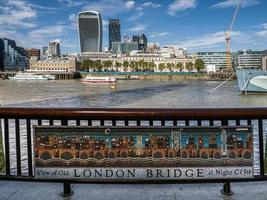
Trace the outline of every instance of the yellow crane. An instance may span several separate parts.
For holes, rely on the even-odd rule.
[[[226,31],[225,33],[226,47],[226,58],[227,70],[232,70],[231,53],[230,43],[231,37],[231,32],[234,24],[236,20],[237,15],[240,7],[240,3],[242,2],[238,1],[233,17],[231,23],[229,27]]]

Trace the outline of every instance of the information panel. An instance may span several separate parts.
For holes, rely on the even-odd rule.
[[[176,127],[104,127],[90,127],[36,126],[34,128],[35,132],[34,143],[35,157],[35,178],[50,179],[113,180],[167,180],[190,179],[206,179],[253,178],[253,140],[251,127]]]

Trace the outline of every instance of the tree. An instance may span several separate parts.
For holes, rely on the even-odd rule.
[[[165,63],[160,63],[158,69],[159,67],[159,71],[162,72],[165,68]]]
[[[154,72],[154,67],[155,69],[156,65],[153,61],[151,62],[149,62],[148,65],[148,71],[153,72]]]
[[[170,73],[172,70],[172,64],[171,63],[167,63],[167,68]]]
[[[122,65],[122,63],[117,61],[115,63],[115,68],[118,72],[118,69],[120,69]]]
[[[180,73],[183,69],[183,64],[180,62],[178,62],[175,67]]]
[[[194,64],[192,62],[188,62],[187,64],[186,62],[186,68],[188,71],[192,71],[194,68]]]
[[[86,60],[82,61],[81,68],[82,70],[87,71],[88,71],[93,68],[93,65],[94,61],[93,61],[89,59],[90,60]]]
[[[123,65],[123,69],[125,72],[128,71],[129,63],[128,61],[124,61],[122,65]]]
[[[101,60],[97,60],[93,62],[94,69],[100,72],[101,70],[102,72],[103,66],[102,68]]]
[[[204,61],[201,59],[196,59],[195,63],[195,67],[198,72],[204,69]]]
[[[110,69],[112,66],[112,61],[108,60],[107,61],[103,61],[103,63],[102,64],[105,69]]]

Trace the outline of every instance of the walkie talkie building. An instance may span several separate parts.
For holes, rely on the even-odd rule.
[[[103,33],[102,26],[102,19],[100,13],[99,13],[95,11],[83,11],[78,14],[78,30],[80,43],[80,47],[81,53],[90,52],[101,52],[102,50]]]

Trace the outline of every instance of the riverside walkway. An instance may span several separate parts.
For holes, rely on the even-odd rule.
[[[56,200],[60,199],[73,200],[83,200],[87,199],[94,200],[107,200],[111,199],[116,200],[130,200],[134,199],[141,200],[183,200],[250,200],[267,200],[267,182],[252,182],[232,183],[232,190],[234,194],[233,196],[226,196],[220,193],[221,184],[175,184],[153,185],[141,184],[127,185],[117,184],[113,185],[107,184],[77,184],[73,185],[74,194],[70,197],[61,198],[60,192],[62,189],[62,184],[58,183],[38,183],[24,182],[2,181],[0,183],[0,200]]]

